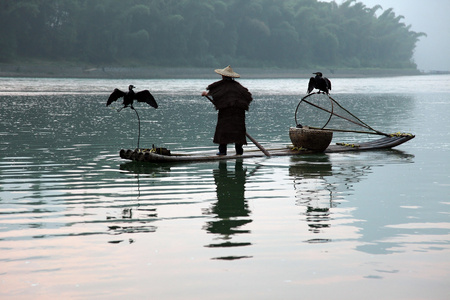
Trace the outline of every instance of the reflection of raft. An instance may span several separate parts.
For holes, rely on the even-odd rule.
[[[159,154],[152,149],[144,149],[128,150],[122,149],[120,152],[120,157],[124,159],[135,161],[162,163],[171,162],[196,162],[222,160],[229,160],[243,158],[263,157],[266,155],[258,150],[251,150],[245,151],[243,155],[235,155],[219,156],[214,153],[216,152],[188,153],[177,153],[167,152]],[[352,151],[360,151],[382,149],[392,148],[408,141],[414,138],[414,135],[397,133],[378,139],[363,143],[355,144],[338,143],[334,145],[330,145],[325,149],[324,153],[332,153]],[[289,156],[315,153],[319,152],[310,149],[295,147],[289,147],[277,149],[266,149],[270,152],[271,156]]]

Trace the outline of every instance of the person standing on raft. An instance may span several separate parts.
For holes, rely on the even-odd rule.
[[[213,141],[214,143],[219,144],[219,151],[217,155],[227,155],[227,144],[234,143],[235,145],[236,155],[243,155],[243,145],[247,144],[246,137],[245,111],[248,111],[250,102],[253,100],[250,92],[233,78],[240,78],[239,74],[233,71],[229,65],[225,69],[216,69],[215,72],[222,76],[222,80],[212,83],[206,89],[208,90],[202,92],[202,96],[208,97],[218,111],[218,118]],[[212,96],[212,100],[208,96]]]

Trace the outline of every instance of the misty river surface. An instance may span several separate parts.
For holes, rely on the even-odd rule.
[[[114,88],[126,89],[129,84],[135,84],[136,90],[149,89],[160,105],[156,110],[141,103],[135,104],[141,120],[140,147],[165,147],[173,151],[215,151],[217,146],[212,143],[217,114],[211,103],[199,95],[212,80],[132,80],[21,78],[0,78],[0,299],[363,299],[450,299],[450,85],[450,75],[412,77],[333,79],[332,97],[369,125],[383,132],[404,132],[416,134],[414,139],[391,150],[241,159],[221,162],[162,164],[135,163],[119,159],[120,148],[133,149],[137,146],[138,125],[135,113],[130,108],[117,112],[120,102],[106,108],[106,100]],[[288,128],[295,125],[294,112],[299,101],[306,91],[307,79],[242,79],[240,82],[252,92],[254,99],[247,114],[247,132],[269,150],[290,145]],[[373,138],[351,133],[336,133],[332,142],[352,142]],[[250,141],[244,151],[257,149]]]

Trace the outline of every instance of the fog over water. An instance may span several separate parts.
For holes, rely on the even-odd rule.
[[[447,54],[450,47],[450,19],[448,16],[450,9],[450,1],[444,0],[412,1],[410,0],[357,0],[363,3],[368,7],[371,8],[378,4],[382,6],[383,11],[393,7],[396,16],[400,15],[404,16],[403,22],[407,25],[411,25],[411,29],[417,32],[425,32],[428,36],[420,38],[415,51],[414,60],[417,65],[419,70],[428,71],[436,70],[443,71],[450,71],[450,55]],[[343,0],[337,0],[336,3],[341,4]],[[378,14],[383,12],[379,9]]]

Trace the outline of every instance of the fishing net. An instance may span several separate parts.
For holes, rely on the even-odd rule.
[[[302,98],[297,107],[295,113],[295,119],[297,127],[307,126],[313,129],[320,129],[338,132],[351,132],[373,134],[383,135],[388,136],[388,134],[383,133],[374,129],[362,121],[342,106],[334,99],[329,95],[322,93],[311,93]]]

